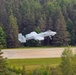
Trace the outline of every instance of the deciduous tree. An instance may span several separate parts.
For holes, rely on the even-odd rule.
[[[62,57],[61,67],[63,74],[64,75],[73,75],[73,61],[74,63],[73,58],[73,54],[71,49],[69,48],[71,47],[69,47],[65,49],[62,54],[61,59]]]

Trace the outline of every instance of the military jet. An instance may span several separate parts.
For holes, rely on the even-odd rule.
[[[25,35],[24,37],[21,32],[20,34],[19,32],[18,36],[18,40],[22,43],[26,43],[27,40],[31,40],[32,39],[42,41],[40,40],[44,40],[45,37],[49,36],[50,40],[52,35],[53,37],[56,33],[56,32],[49,30],[47,30],[47,31],[39,33],[39,34],[34,31],[30,33]]]

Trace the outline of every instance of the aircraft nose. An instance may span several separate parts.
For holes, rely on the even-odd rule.
[[[53,32],[53,36],[57,34],[56,32]]]
[[[55,31],[54,34],[57,34]]]

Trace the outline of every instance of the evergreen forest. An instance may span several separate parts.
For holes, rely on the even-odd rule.
[[[5,47],[12,48],[22,46],[64,46],[71,45],[75,46],[76,44],[76,0],[0,0],[0,41],[4,48]],[[34,40],[27,41],[27,43],[23,44],[21,44],[18,40],[18,33],[23,33],[21,34],[25,35],[33,31],[36,31],[37,33],[46,31],[49,30],[56,31],[57,33],[53,38],[52,36],[52,40],[47,37],[46,37],[44,41],[39,42]]]

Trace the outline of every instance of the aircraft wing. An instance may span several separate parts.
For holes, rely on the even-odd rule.
[[[44,40],[44,37],[38,36],[37,36],[33,39],[41,41],[42,40]]]

